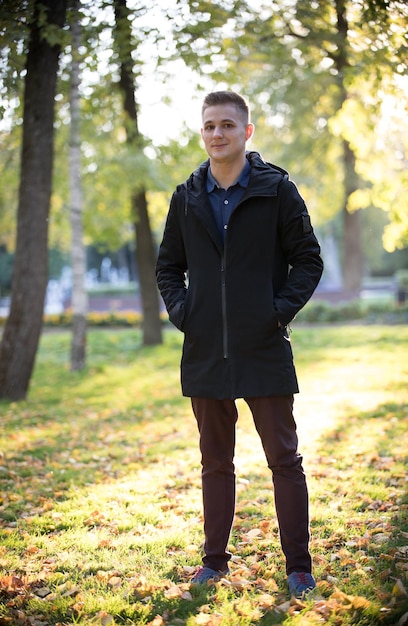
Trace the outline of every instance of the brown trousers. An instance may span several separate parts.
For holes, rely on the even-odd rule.
[[[288,575],[293,572],[311,572],[312,564],[308,547],[309,534],[308,491],[301,456],[297,450],[298,440],[293,412],[293,396],[244,398],[250,409],[265,452],[268,466],[272,472],[276,512],[279,526],[281,544],[286,560],[286,571]],[[238,417],[235,401],[192,397],[191,402],[199,429],[202,470],[202,486],[205,538],[203,564],[215,570],[225,570],[231,556],[227,549],[235,511],[235,474],[234,461],[236,424]]]

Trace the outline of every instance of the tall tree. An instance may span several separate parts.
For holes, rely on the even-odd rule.
[[[62,33],[66,16],[67,0],[35,0],[31,25],[26,65],[21,160],[21,173],[19,190],[17,238],[12,287],[11,308],[5,327],[0,348],[0,397],[15,400],[26,398],[33,368],[42,326],[43,313],[48,274],[48,223],[52,178],[54,123],[54,103]]]
[[[260,109],[259,120],[264,136],[255,135],[255,140],[265,147],[266,155],[272,159],[280,158],[307,190],[326,221],[339,211],[342,215],[343,267],[344,288],[351,292],[357,291],[361,282],[363,263],[361,239],[359,192],[376,185],[362,165],[372,155],[361,152],[368,138],[374,138],[382,99],[387,92],[397,94],[396,79],[408,71],[407,48],[408,6],[398,0],[292,0],[288,2],[261,2],[256,4],[242,1],[230,3],[225,0],[210,3],[205,0],[189,0],[191,16],[177,32],[179,53],[198,69],[204,64],[207,72],[211,66],[214,78],[230,87],[243,90]],[[228,10],[228,20],[223,14]]]
[[[317,155],[315,161],[316,173],[308,176],[318,195],[323,186],[322,182],[325,177],[329,188],[324,200],[330,205],[339,207],[342,218],[342,269],[344,290],[352,294],[358,293],[362,282],[364,267],[361,226],[361,204],[356,203],[357,192],[370,186],[372,182],[362,174],[361,162],[368,156],[361,154],[361,144],[367,141],[367,136],[375,137],[375,122],[378,118],[382,95],[395,76],[401,73],[407,66],[407,59],[403,52],[404,34],[408,25],[406,9],[399,2],[376,0],[352,2],[348,0],[321,0],[311,3],[304,0],[297,0],[286,14],[283,9],[271,13],[262,30],[258,50],[273,68],[269,101],[272,111],[281,115],[293,127],[288,145],[295,147],[294,154],[303,167],[310,162],[307,153]],[[331,171],[330,176],[324,174],[324,170]]]
[[[83,222],[82,218],[83,208],[81,174],[80,110],[80,97],[79,93],[80,71],[79,49],[81,44],[81,38],[79,16],[80,0],[73,0],[72,9],[72,54],[70,100],[70,109],[71,113],[69,151],[71,210],[70,208],[71,224],[71,257],[73,281],[72,296],[73,323],[71,345],[71,370],[76,371],[84,368],[86,360],[87,323],[88,299],[84,281],[86,272],[86,253],[83,240]]]
[[[158,293],[155,275],[155,262],[156,256],[152,232],[149,219],[147,198],[143,180],[138,180],[132,191],[132,208],[136,240],[136,254],[142,303],[143,319],[143,345],[150,345],[162,343],[162,334]],[[119,58],[120,68],[120,87],[123,93],[124,109],[126,116],[125,125],[128,144],[135,150],[143,151],[143,137],[139,131],[137,109],[135,94],[135,83],[133,70],[131,26],[129,20],[129,11],[126,0],[114,0],[115,18],[116,22],[115,33],[115,43]]]

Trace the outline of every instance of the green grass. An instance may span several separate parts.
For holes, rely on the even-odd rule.
[[[407,495],[408,405],[408,326],[353,326],[295,327],[292,338],[301,390],[294,403],[311,500],[311,545],[319,595],[306,603],[290,601],[279,542],[270,477],[249,412],[241,400],[236,459],[238,494],[236,516],[230,547],[233,554],[229,579],[208,588],[191,588],[188,582],[191,569],[200,563],[202,538],[200,471],[197,434],[188,399],[181,397],[179,385],[180,333],[166,330],[164,346],[142,348],[139,330],[91,330],[88,339],[88,368],[80,373],[68,370],[69,331],[53,331],[44,333],[27,402],[0,404],[0,626],[93,625],[218,626],[343,624],[356,626],[393,625],[408,611],[408,499]]]

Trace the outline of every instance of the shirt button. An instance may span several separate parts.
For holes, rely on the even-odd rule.
[[[224,227],[225,231],[227,228],[227,224],[225,224]]]
[[[229,203],[227,199],[225,199],[224,202],[225,205],[229,205],[227,204]]]

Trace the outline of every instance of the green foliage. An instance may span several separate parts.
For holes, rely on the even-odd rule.
[[[256,131],[251,147],[261,151],[265,159],[287,167],[307,202],[315,225],[324,228],[342,208],[345,196],[341,159],[343,139],[350,141],[357,158],[357,172],[364,184],[349,198],[349,210],[365,208],[373,222],[377,221],[375,207],[385,213],[383,246],[389,251],[407,246],[407,138],[406,36],[408,18],[405,6],[395,1],[345,2],[349,39],[340,42],[334,0],[258,3],[228,0],[214,2],[185,0],[165,7],[161,3],[133,6],[128,17],[132,25],[133,59],[138,80],[150,71],[161,75],[164,84],[173,70],[172,61],[181,59],[198,73],[198,91],[218,87],[234,88],[250,96]],[[158,241],[160,237],[170,192],[205,157],[197,134],[182,130],[175,141],[163,140],[163,145],[152,145],[147,135],[137,149],[126,146],[121,99],[118,88],[118,56],[112,50],[113,5],[105,2],[85,2],[81,5],[83,45],[79,51],[82,77],[81,128],[83,155],[82,162],[86,242],[116,249],[132,238],[129,188],[144,184],[152,199],[150,211]],[[3,0],[0,30],[0,55],[1,100],[5,115],[0,132],[0,240],[11,252],[14,245],[21,135],[22,74],[25,64],[27,26],[32,10],[32,2]],[[67,139],[69,112],[67,100],[71,54],[68,29],[60,74],[53,193],[50,220],[50,245],[70,250]],[[164,98],[171,104],[172,94],[170,87]],[[349,61],[341,66],[344,53]],[[343,86],[347,97],[342,105]]]
[[[229,86],[238,85],[250,98],[255,106],[255,121],[258,127],[254,142],[266,159],[283,163],[291,172],[311,207],[315,223],[322,224],[336,215],[343,205],[345,197],[342,155],[344,140],[349,143],[357,160],[356,171],[362,182],[348,204],[349,211],[372,206],[379,207],[387,211],[390,223],[384,233],[384,245],[388,251],[407,245],[406,196],[402,191],[406,184],[406,133],[402,129],[408,108],[407,71],[406,38],[408,14],[400,2],[338,3],[328,0],[312,3],[305,0],[298,0],[289,6],[285,3],[263,3],[249,10],[245,2],[235,3],[230,18],[230,28],[220,28],[218,17],[227,3],[190,3],[190,8],[197,21],[195,29],[188,35],[188,26],[183,32],[182,46],[193,48],[196,41],[209,41],[205,51],[210,57],[213,78],[218,78],[222,66]],[[392,102],[398,108],[399,132],[389,111]],[[215,40],[222,48],[216,53],[212,49]],[[214,22],[211,37],[204,34]],[[204,11],[212,17],[203,21]]]
[[[0,114],[0,119],[2,119],[5,112],[9,112],[13,107],[13,102],[15,97],[20,97],[22,93],[22,86],[21,75],[25,67],[25,55],[27,47],[29,18],[33,10],[33,0],[29,1],[25,0],[3,0],[1,4],[0,37],[0,83],[1,87]]]

